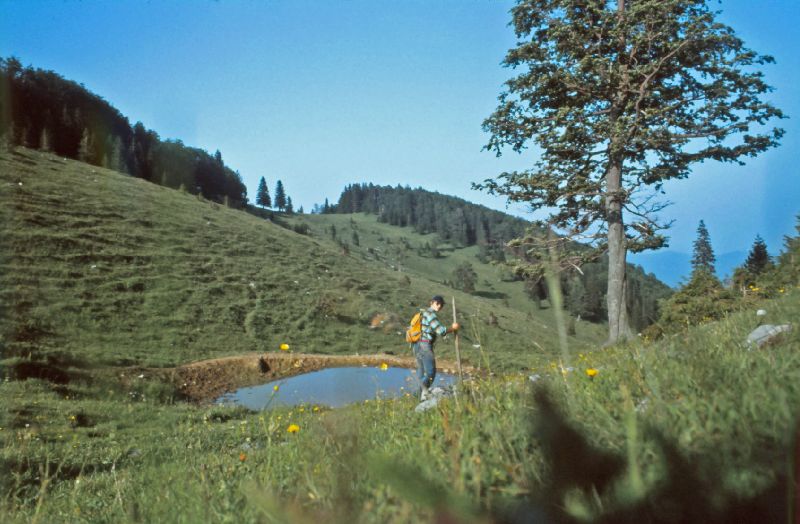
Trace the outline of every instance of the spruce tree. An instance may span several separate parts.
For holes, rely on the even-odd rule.
[[[766,243],[758,234],[744,265],[745,268],[750,275],[754,277],[759,275],[767,268],[772,265],[771,257],[768,253]]]
[[[784,130],[767,126],[771,119],[784,117],[780,110],[761,98],[771,90],[758,67],[775,61],[748,49],[731,28],[719,22],[706,0],[626,0],[606,1],[566,0],[519,0],[511,10],[518,46],[509,50],[504,63],[519,73],[507,82],[496,110],[483,124],[491,136],[485,148],[499,155],[508,147],[517,153],[529,148],[542,151],[530,169],[507,172],[475,186],[539,209],[554,210],[544,225],[593,244],[608,255],[607,304],[610,343],[632,336],[626,305],[626,254],[661,247],[667,242],[663,232],[670,224],[658,221],[658,212],[667,204],[654,200],[666,181],[690,176],[693,163],[714,160],[737,163],[778,145]]]
[[[286,212],[289,214],[293,214],[294,210],[292,201],[291,197],[287,197],[286,206]]]
[[[710,241],[710,237],[703,220],[701,220],[697,229],[697,238],[693,245],[693,257],[691,261],[693,271],[704,270],[715,275],[715,256]]]
[[[286,207],[286,196],[284,188],[282,183],[279,179],[276,184],[275,193],[274,205],[278,210],[283,211]]]
[[[272,204],[266,182],[263,176],[260,179],[256,195],[256,204],[264,208],[270,208]]]

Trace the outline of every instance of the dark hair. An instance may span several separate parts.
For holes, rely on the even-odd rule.
[[[432,296],[431,303],[435,302],[441,304],[439,305],[443,306],[445,305],[445,301],[443,297],[439,295]]]

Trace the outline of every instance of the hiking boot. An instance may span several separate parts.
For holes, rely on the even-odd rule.
[[[420,401],[423,402],[429,400],[432,396],[430,390],[427,388],[423,387],[421,392]]]

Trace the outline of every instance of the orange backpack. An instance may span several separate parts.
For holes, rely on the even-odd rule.
[[[422,334],[422,309],[413,316],[405,333],[406,342],[410,343],[414,343],[418,342],[421,338]]]

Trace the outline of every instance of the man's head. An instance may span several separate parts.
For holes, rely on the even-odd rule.
[[[445,304],[444,298],[440,295],[436,295],[431,299],[430,306],[435,311],[437,312],[443,308]]]

